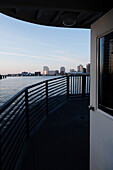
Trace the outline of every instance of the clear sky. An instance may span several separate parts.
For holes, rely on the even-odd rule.
[[[86,64],[90,62],[90,30],[88,29],[59,28],[53,27],[42,26],[22,21],[0,14],[0,74],[15,73],[21,73],[22,71],[26,71],[30,72],[41,71],[42,73],[43,67],[44,66],[48,66],[50,70],[54,70],[58,69],[59,70],[61,66],[65,67],[67,72],[71,69],[76,69],[77,65],[82,64],[86,68]]]

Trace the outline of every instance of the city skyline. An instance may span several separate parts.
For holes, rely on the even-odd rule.
[[[23,76],[27,75],[25,76],[30,75],[37,75],[35,74],[40,75],[48,75],[61,74],[62,75],[65,73],[67,74],[68,73],[72,73],[70,72],[75,73],[73,72],[80,73],[90,73],[90,63],[88,63],[87,62],[86,67],[86,68],[82,66],[84,65],[79,64],[77,67],[77,69],[73,69],[73,68],[68,71],[69,72],[66,71],[64,66],[62,66],[58,69],[54,69],[52,70],[47,66],[43,66],[43,71],[42,72],[39,70],[36,71],[36,70],[33,72],[25,71],[25,70],[21,72],[15,73],[11,73],[3,74],[4,76],[7,75],[11,76],[12,75],[20,75],[18,76],[22,75],[20,76],[25,75]],[[60,73],[63,71],[64,73],[62,74]],[[87,72],[84,72],[84,68],[86,71]]]
[[[57,70],[61,66],[65,66],[67,73],[72,68],[76,68],[79,63],[82,63],[83,66],[90,62],[90,30],[86,29],[74,29],[68,28],[70,29],[63,28],[49,27],[37,25],[22,21],[0,14],[0,20],[2,21],[0,25],[0,38],[1,36],[0,43],[0,74],[15,73],[21,72],[24,71],[34,72],[39,70],[42,72],[43,66],[46,65],[52,70],[54,69]]]

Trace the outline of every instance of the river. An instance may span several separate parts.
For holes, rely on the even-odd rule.
[[[8,77],[5,79],[1,79],[0,82],[0,106],[1,106],[12,97],[25,87],[39,82],[49,79],[54,78],[54,76],[30,76],[32,77],[28,76],[30,77]]]

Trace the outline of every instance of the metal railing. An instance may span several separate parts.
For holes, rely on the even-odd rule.
[[[77,74],[75,75],[70,75],[69,78],[69,96],[75,96],[73,97],[77,96],[81,96],[84,97],[90,94],[90,75],[88,74],[83,74],[79,75],[81,74]]]
[[[19,157],[20,152],[21,152],[27,138],[31,135],[33,131],[42,119],[52,112],[64,102],[66,102],[69,97],[73,95],[81,95],[81,93],[84,98],[85,93],[89,95],[89,84],[87,90],[86,89],[86,80],[83,76],[78,79],[78,77],[76,76],[62,76],[64,77],[59,77],[41,82],[27,87],[18,93],[1,107],[0,108],[0,166],[1,170],[5,170],[14,169]],[[78,91],[78,84],[80,81],[80,89],[83,89]]]

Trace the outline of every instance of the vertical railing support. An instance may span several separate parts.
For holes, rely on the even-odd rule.
[[[85,95],[86,83],[86,75],[82,75],[82,96],[84,99]]]
[[[67,76],[67,102],[69,98],[69,76]]]
[[[25,91],[25,99],[26,113],[26,124],[27,134],[27,138],[29,138],[29,114],[28,101],[28,88],[26,88]]]
[[[46,112],[48,116],[48,81],[46,81]]]

